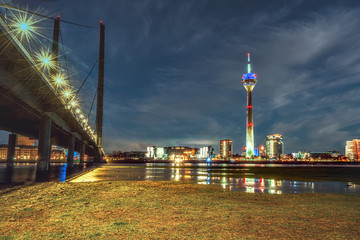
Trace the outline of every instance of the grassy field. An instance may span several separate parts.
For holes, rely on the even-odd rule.
[[[45,183],[0,189],[0,239],[109,239],[255,239],[358,239],[360,235],[360,196],[348,195],[316,194],[286,194],[282,195],[254,194],[224,191],[213,186],[194,185],[190,183],[158,182],[135,182],[116,181],[112,182],[80,183]]]

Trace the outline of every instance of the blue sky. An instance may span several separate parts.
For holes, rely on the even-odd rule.
[[[104,131],[104,149],[108,152],[115,150],[144,150],[147,145],[163,146],[178,145],[196,146],[213,145],[218,149],[220,139],[231,138],[237,153],[245,144],[246,102],[246,92],[241,83],[241,75],[246,72],[246,53],[251,51],[253,66],[259,80],[253,92],[255,145],[264,144],[266,135],[277,133],[284,135],[285,153],[301,150],[322,151],[337,149],[344,152],[345,141],[360,137],[360,4],[355,1],[306,1],[296,0],[292,1],[202,0],[142,0],[104,1],[90,0],[32,1],[18,0],[11,2],[20,7],[27,7],[34,10],[39,8],[42,12],[52,16],[60,14],[62,19],[90,25],[97,25],[100,19],[104,21],[106,28],[106,43]],[[80,79],[85,77],[98,54],[98,31],[62,24],[64,43],[71,54],[72,65]],[[84,109],[89,109],[96,86],[96,72],[94,72],[82,93]],[[6,143],[6,136],[2,132],[0,140]]]

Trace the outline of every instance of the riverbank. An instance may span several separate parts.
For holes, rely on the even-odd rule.
[[[214,160],[210,163],[215,164],[232,164],[234,165],[251,164],[278,165],[305,165],[303,166],[310,165],[335,165],[339,166],[346,165],[360,165],[360,161],[345,161],[329,159],[327,160],[305,160],[289,161],[267,160],[238,160],[234,161],[228,160]],[[146,159],[140,158],[136,159],[126,158],[121,159],[116,159],[108,160],[108,163],[123,164],[129,163],[132,164],[151,163],[156,164],[161,163],[170,164],[174,164],[174,160],[162,160]],[[179,162],[182,164],[197,164],[201,163],[208,164],[207,160],[187,160]]]
[[[277,238],[296,239],[354,239],[360,235],[360,196],[350,195],[320,194],[284,194],[280,195],[262,194],[253,194],[224,191],[213,186],[194,185],[190,183],[160,182],[138,182],[111,181],[107,182],[83,183],[44,183],[18,187],[14,189],[0,190],[0,204],[3,208],[0,212],[0,233],[1,239],[55,239],[59,238],[74,239],[96,239],[100,238],[111,239],[119,238],[142,239],[146,238],[171,239],[182,238],[193,239],[197,238],[214,239],[256,238],[261,239]]]

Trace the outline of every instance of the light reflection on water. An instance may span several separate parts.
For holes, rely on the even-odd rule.
[[[67,163],[57,163],[51,164],[49,171],[43,172],[37,172],[37,165],[32,163],[26,163],[22,164],[15,164],[15,167],[11,168],[7,168],[5,164],[0,164],[0,184],[13,183],[35,182],[39,182],[56,181],[65,182],[67,178],[87,170],[92,166],[90,165],[85,165],[84,167],[76,166],[73,168],[67,168]]]
[[[107,165],[90,172],[78,178],[72,180],[72,182],[87,182],[112,180],[153,181],[190,181],[196,184],[216,185],[225,190],[246,192],[251,193],[267,193],[272,194],[295,193],[329,193],[352,194],[360,194],[360,185],[343,182],[310,182],[254,178],[252,173],[247,171],[250,169],[242,168],[236,174],[243,177],[232,177],[232,174],[227,172],[229,169],[225,167],[220,169],[220,172],[210,172],[211,169],[205,164],[200,165],[196,168],[187,168],[185,165],[180,168],[168,168],[167,165],[145,165],[123,164],[121,165]]]

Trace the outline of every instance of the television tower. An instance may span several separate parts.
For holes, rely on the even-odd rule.
[[[247,53],[248,58],[247,73],[243,74],[242,79],[243,86],[244,86],[247,92],[247,122],[246,127],[247,125],[246,138],[246,157],[251,159],[254,155],[254,142],[253,125],[254,127],[253,120],[253,113],[252,96],[252,92],[255,86],[257,81],[256,76],[256,74],[251,72],[250,53]]]

